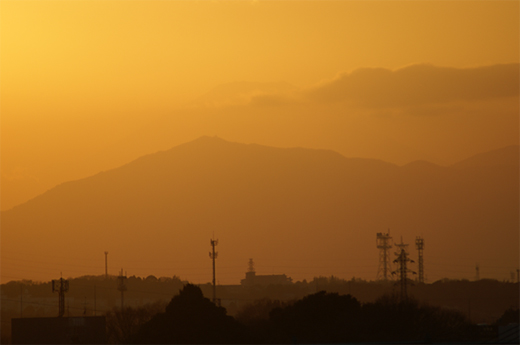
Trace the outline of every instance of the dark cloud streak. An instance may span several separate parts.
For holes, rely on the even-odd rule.
[[[347,102],[357,106],[373,108],[404,107],[447,103],[457,101],[475,101],[495,98],[510,97],[519,97],[520,65],[516,64],[504,64],[465,69],[441,67],[423,64],[410,66],[393,71],[381,68],[365,68],[356,70],[350,73],[341,74],[338,78],[309,90],[305,94],[305,99],[321,102]]]

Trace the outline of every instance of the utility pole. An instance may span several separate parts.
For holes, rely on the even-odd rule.
[[[95,317],[97,313],[96,310],[96,301],[97,303],[96,298],[96,285],[94,285],[94,315]]]
[[[471,300],[472,299],[468,298],[468,318],[471,322]]]
[[[20,284],[20,318],[22,318],[23,312],[23,284]]]
[[[126,278],[127,280],[126,273],[123,277],[123,270],[122,268],[120,274],[118,277],[118,284],[117,288],[121,293],[121,310],[123,310],[124,306],[124,291],[128,290],[127,289],[125,282]]]
[[[418,266],[419,270],[418,277],[418,282],[420,283],[424,283],[424,274],[423,257],[424,243],[424,239],[421,237],[417,237],[416,240],[416,247],[418,251]]]
[[[520,269],[518,269],[516,270],[517,274],[517,283],[520,283]]]
[[[476,281],[479,281],[480,279],[480,267],[478,263],[477,263],[475,268],[476,270]]]
[[[402,238],[401,239],[401,243],[397,245],[400,249],[400,252],[396,252],[395,255],[398,257],[394,261],[394,263],[399,263],[399,269],[391,273],[395,274],[399,274],[400,279],[401,293],[400,297],[402,302],[408,299],[407,292],[407,273],[410,272],[414,274],[417,273],[412,271],[407,268],[407,262],[414,263],[414,261],[408,258],[408,254],[405,249],[408,245],[403,243]]]
[[[392,247],[391,243],[392,237],[390,236],[390,232],[386,233],[376,233],[376,246],[379,250],[379,264],[377,278],[380,280],[388,281],[388,277],[390,262],[390,255],[389,251]]]
[[[108,279],[108,260],[107,262],[108,251],[106,251],[104,252],[105,256],[105,279]]]
[[[68,280],[64,280],[62,277],[58,280],[52,280],[52,291],[54,292],[58,292],[59,298],[59,311],[58,316],[61,317],[64,315],[65,311],[65,294],[69,289],[69,284]]]
[[[217,304],[216,291],[216,278],[215,261],[219,253],[215,251],[215,246],[219,245],[218,244],[218,239],[216,240],[212,239],[211,238],[210,243],[212,247],[212,252],[209,253],[210,258],[212,259],[213,269],[213,282],[212,280],[213,286],[213,303]]]

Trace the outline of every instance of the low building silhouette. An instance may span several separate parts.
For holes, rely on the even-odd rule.
[[[12,344],[105,344],[107,340],[106,337],[106,321],[104,316],[89,316],[87,317],[48,317],[26,318],[14,318],[11,320]]]
[[[248,271],[250,272],[246,272],[246,278],[241,280],[241,284],[243,287],[256,286],[280,285],[291,284],[292,282],[292,278],[288,277],[284,274],[278,275],[256,275],[256,272],[252,271]]]
[[[520,342],[520,327],[518,323],[510,323],[510,324],[502,326],[498,326],[498,339],[495,340],[496,343],[503,344],[519,344]]]

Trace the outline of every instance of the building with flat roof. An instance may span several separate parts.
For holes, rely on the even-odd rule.
[[[104,316],[87,316],[83,317],[48,317],[26,318],[11,318],[12,344],[106,344],[107,340],[106,333],[106,321]]]
[[[283,285],[292,283],[292,278],[288,277],[284,274],[280,275],[256,275],[256,272],[252,271],[248,271],[250,272],[246,272],[246,278],[241,280],[241,284],[243,287],[256,286],[280,285]]]

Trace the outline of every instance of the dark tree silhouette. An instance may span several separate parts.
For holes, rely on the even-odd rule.
[[[269,320],[269,316],[272,310],[276,308],[281,308],[291,304],[288,302],[282,302],[278,300],[264,299],[260,299],[243,307],[235,316],[236,320],[247,327],[251,341],[255,343],[270,343],[277,342],[275,338],[273,338],[273,331]]]
[[[472,340],[473,327],[465,315],[459,312],[426,305],[420,305],[417,301],[410,299],[402,301],[397,295],[388,295],[382,297],[375,302],[365,304],[362,309],[362,325],[360,329],[361,341],[375,341],[390,342],[409,341],[421,342],[438,341],[467,341]]]
[[[504,326],[509,324],[512,323],[520,323],[520,312],[518,308],[511,308],[507,310],[506,310],[501,317],[497,320],[495,324],[500,326]]]
[[[254,324],[262,321],[266,321],[269,319],[269,315],[272,310],[276,308],[281,308],[289,304],[278,300],[264,299],[266,298],[258,300],[245,306],[236,314],[235,318],[240,322],[246,325]]]
[[[340,343],[363,342],[389,342],[470,341],[476,339],[475,328],[462,313],[437,307],[422,305],[411,299],[403,301],[397,296],[385,296],[374,303],[367,303],[362,306],[357,300],[349,295],[341,295],[334,293],[326,293],[322,291],[304,298],[284,308],[276,308],[272,310],[266,332],[269,336],[266,342],[283,343]]]
[[[356,299],[349,295],[340,295],[336,293],[327,293],[323,291],[306,297],[285,308],[276,308],[270,314],[270,322],[272,329],[274,341],[281,343],[295,342],[302,343],[341,343],[357,341],[357,331],[361,307],[360,303]]]
[[[136,343],[174,343],[193,344],[240,343],[247,342],[246,333],[243,326],[236,321],[231,316],[227,316],[225,308],[217,306],[208,299],[204,297],[200,288],[188,283],[168,304],[164,313],[159,313],[141,327],[137,333],[130,341]]]
[[[106,313],[107,333],[107,337],[108,343],[117,344],[122,344],[134,335],[142,325],[150,320],[155,315],[163,310],[166,304],[160,301],[152,304],[148,304],[137,308],[127,307],[122,310],[119,308],[114,308],[113,310]]]

